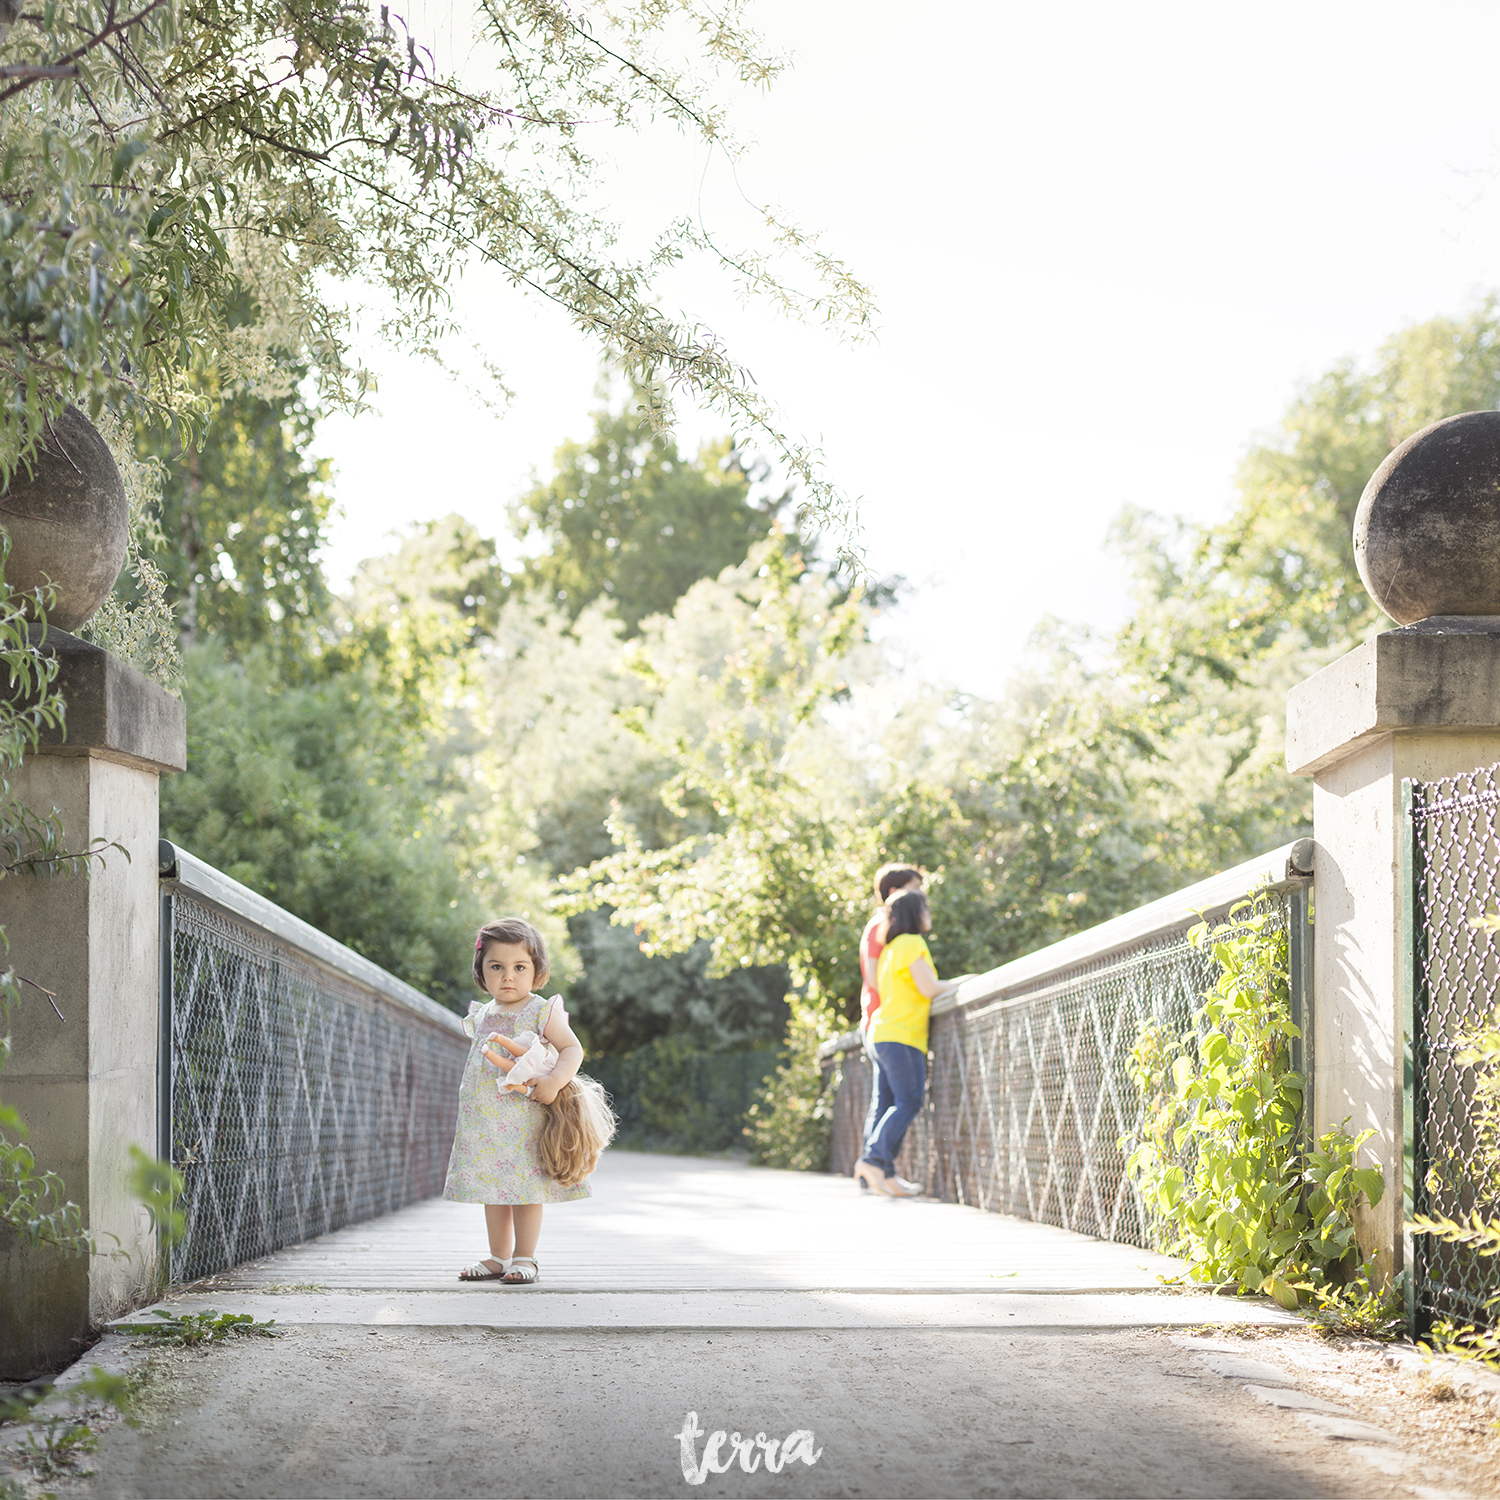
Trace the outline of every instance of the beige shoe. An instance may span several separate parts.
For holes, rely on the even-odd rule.
[[[893,1174],[884,1180],[883,1187],[888,1194],[894,1197],[912,1197],[921,1195],[925,1192],[921,1185]]]
[[[857,1163],[853,1174],[862,1189],[867,1189],[877,1193],[883,1193],[886,1178],[882,1169],[870,1162],[862,1160]]]

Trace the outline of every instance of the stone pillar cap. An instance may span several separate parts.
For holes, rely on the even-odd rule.
[[[1331,766],[1384,735],[1418,729],[1453,732],[1500,728],[1500,616],[1437,616],[1378,635],[1293,688],[1288,696],[1286,763],[1291,775],[1310,776]]]
[[[184,702],[100,646],[49,627],[43,648],[60,662],[54,685],[67,704],[64,728],[42,730],[37,753],[53,755],[95,756],[163,773],[186,770],[186,719]]]

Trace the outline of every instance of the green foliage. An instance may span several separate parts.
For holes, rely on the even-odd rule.
[[[87,1424],[66,1416],[53,1416],[43,1418],[33,1417],[33,1422],[41,1431],[28,1430],[20,1455],[36,1477],[45,1480],[89,1473],[81,1464],[85,1456],[97,1451],[97,1437]]]
[[[1444,1216],[1416,1215],[1406,1226],[1414,1233],[1430,1235],[1444,1242],[1463,1246],[1480,1256],[1500,1256],[1500,1218],[1486,1220],[1479,1210],[1474,1209],[1466,1219],[1452,1219]]]
[[[444,813],[444,787],[432,783],[422,728],[404,720],[388,688],[384,688],[375,663],[290,682],[263,647],[251,647],[233,662],[212,642],[186,653],[190,773],[162,784],[162,834],[438,999],[462,1009],[474,991],[469,966],[473,930],[495,913],[476,889]]]
[[[1479,1325],[1440,1318],[1434,1320],[1425,1341],[1419,1342],[1419,1347],[1431,1352],[1439,1352],[1462,1361],[1482,1364],[1492,1370],[1500,1371],[1500,1328],[1490,1325]]]
[[[195,1314],[175,1314],[160,1308],[151,1310],[150,1316],[154,1321],[115,1324],[116,1331],[133,1335],[148,1337],[157,1342],[192,1347],[216,1344],[242,1337],[279,1337],[281,1331],[275,1327],[274,1320],[258,1321],[248,1314],[221,1314],[211,1309]]]
[[[0,1397],[0,1422],[15,1422],[28,1420],[34,1410],[56,1389],[50,1382],[35,1382]]]
[[[0,364],[17,399],[8,400],[0,424],[0,488],[45,432],[47,420],[70,401],[97,413],[102,401],[136,385],[122,372],[146,370],[147,380],[168,353],[151,335],[153,291],[141,251],[153,205],[134,182],[132,169],[149,144],[149,124],[120,98],[126,87],[102,32],[115,18],[124,23],[119,42],[127,48],[161,48],[170,39],[173,8],[159,0],[119,16],[100,5],[52,6],[18,24],[0,26],[0,141]],[[67,81],[43,82],[37,70],[73,54]],[[103,128],[84,120],[90,98],[108,110]]]
[[[1216,928],[1201,923],[1190,935],[1195,945],[1211,951],[1219,976],[1195,1019],[1196,1031],[1172,1038],[1155,1022],[1146,1023],[1131,1055],[1131,1074],[1143,1097],[1144,1117],[1127,1163],[1163,1233],[1165,1250],[1188,1258],[1193,1280],[1235,1284],[1244,1292],[1267,1292],[1288,1309],[1352,1277],[1358,1256],[1353,1214],[1357,1201],[1378,1202],[1385,1187],[1380,1167],[1356,1165],[1358,1149],[1373,1132],[1351,1137],[1343,1128],[1327,1132],[1309,1149],[1300,1140],[1303,1078],[1290,1067],[1290,1040],[1300,1034],[1290,1018],[1286,929],[1255,899],[1240,905]]]
[[[558,304],[577,328],[622,360],[664,417],[669,385],[721,410],[734,427],[762,429],[819,511],[840,509],[811,454],[780,432],[773,410],[709,331],[661,313],[654,280],[689,252],[700,252],[788,311],[813,314],[856,335],[869,323],[870,296],[846,269],[793,227],[768,215],[770,240],[820,284],[814,296],[797,294],[765,252],[719,252],[691,222],[667,225],[648,260],[626,261],[615,250],[616,228],[598,215],[602,181],[580,131],[604,118],[621,136],[662,117],[720,150],[732,143],[701,74],[726,67],[747,83],[767,84],[782,67],[730,9],[683,0],[574,12],[544,0],[484,0],[474,18],[488,91],[446,73],[393,11],[322,0],[291,6],[233,0],[140,0],[124,11],[90,0],[58,0],[0,29],[0,364],[19,396],[0,413],[0,481],[23,459],[60,404],[147,406],[199,423],[213,401],[199,380],[207,364],[220,387],[286,392],[305,363],[331,398],[357,405],[367,378],[349,363],[340,282],[372,280],[389,306],[387,332],[409,347],[435,353],[455,332],[448,289],[475,262],[494,268],[511,287]],[[690,62],[657,59],[677,43],[698,51]],[[238,315],[248,300],[258,313],[248,326]]]
[[[130,526],[125,565],[113,591],[93,617],[82,626],[78,634],[118,656],[180,697],[181,681],[178,622],[169,593],[168,580],[155,560],[165,542],[158,523],[163,470],[154,457],[138,453],[133,428],[107,407],[95,413],[95,423],[116,462],[127,498]]]
[[[712,832],[690,835],[663,849],[648,849],[636,830],[616,815],[608,825],[620,852],[596,862],[569,883],[581,895],[574,908],[615,907],[614,921],[639,931],[644,953],[682,953],[703,939],[712,947],[714,974],[740,967],[785,964],[795,984],[836,995],[857,982],[857,965],[848,936],[860,910],[849,898],[873,865],[867,840],[838,819],[822,790],[789,768],[793,749],[827,698],[842,688],[841,663],[862,625],[855,602],[835,603],[826,583],[807,573],[800,558],[775,537],[752,552],[742,587],[747,626],[710,687],[714,709],[698,735],[674,732],[664,708],[633,720],[647,740],[677,767],[661,794],[665,806],[685,822],[696,809],[712,816]],[[634,658],[642,677],[662,696],[668,680],[649,640]]]
[[[0,1398],[0,1423],[29,1423],[19,1457],[35,1478],[45,1480],[89,1473],[80,1465],[84,1456],[97,1450],[97,1439],[89,1425],[70,1413],[48,1413],[41,1408],[56,1392],[55,1384],[41,1380]],[[114,1408],[130,1425],[135,1425],[131,1381],[125,1376],[111,1375],[94,1365],[88,1375],[67,1389],[68,1398],[91,1400]],[[29,1492],[24,1484],[17,1481],[8,1489],[0,1485],[0,1500],[28,1500]]]
[[[129,1148],[132,1165],[129,1181],[130,1194],[146,1208],[160,1254],[181,1240],[186,1231],[186,1218],[179,1206],[185,1187],[182,1177],[169,1162],[152,1157],[133,1143]]]
[[[167,543],[158,555],[167,581],[167,601],[180,620],[183,645],[194,644],[200,631],[213,634],[230,650],[269,640],[293,639],[326,616],[330,603],[318,559],[331,506],[328,461],[309,458],[315,415],[299,386],[273,398],[235,391],[215,402],[206,418],[201,444],[180,441],[171,431],[140,424],[136,450],[161,464],[162,481],[153,509],[153,527]]]
[[[1157,805],[1167,856],[1181,871],[1198,874],[1310,831],[1310,787],[1287,774],[1283,759],[1286,691],[1388,623],[1364,592],[1352,552],[1352,522],[1363,487],[1387,453],[1414,432],[1449,415],[1500,406],[1500,305],[1491,297],[1462,317],[1438,318],[1396,332],[1367,367],[1343,360],[1300,391],[1275,429],[1250,446],[1237,475],[1237,501],[1227,521],[1205,527],[1126,512],[1116,527],[1112,545],[1131,558],[1137,586],[1136,608],[1113,642],[1105,677],[1132,730],[1162,768],[1158,791],[1145,793]]]
[[[1418,430],[1447,416],[1500,406],[1500,306],[1490,296],[1463,318],[1437,318],[1402,330],[1384,344],[1370,370],[1345,360],[1306,388],[1291,407],[1275,437],[1250,449],[1238,479],[1242,500],[1230,524],[1213,531],[1210,552],[1241,589],[1233,604],[1242,634],[1304,632],[1315,642],[1345,649],[1369,630],[1387,625],[1358,581],[1352,548],[1353,517],[1367,480],[1390,450]]]
[[[613,922],[636,933],[646,956],[681,954],[707,942],[715,975],[780,963],[807,993],[852,1015],[858,991],[857,938],[870,910],[870,874],[883,859],[899,856],[926,868],[935,895],[934,953],[943,972],[984,969],[1134,904],[1161,874],[1141,875],[1150,809],[1135,813],[1130,745],[1090,709],[1045,711],[1026,723],[993,724],[982,704],[946,707],[941,754],[907,744],[852,750],[833,728],[833,717],[856,693],[888,691],[866,640],[872,615],[862,600],[846,598],[778,535],[759,545],[743,567],[689,590],[669,621],[652,622],[630,657],[641,685],[639,703],[616,711],[646,749],[669,821],[646,829],[618,806],[606,823],[617,848],[563,883],[576,894],[571,908],[611,907]],[[920,699],[910,716],[928,717]]]
[[[783,1059],[759,1099],[748,1111],[745,1133],[750,1142],[752,1163],[807,1172],[828,1170],[837,1079],[827,1085],[817,1057],[818,1048],[842,1029],[832,1009],[800,996],[788,996],[791,1014],[786,1033]]]
[[[636,391],[621,412],[602,409],[595,414],[595,433],[586,446],[569,441],[556,450],[554,478],[535,487],[511,506],[511,524],[518,537],[539,536],[546,550],[528,560],[518,580],[524,588],[542,594],[573,620],[593,601],[604,598],[612,602],[629,638],[637,634],[644,616],[667,613],[694,582],[742,563],[752,546],[768,534],[785,500],[760,506],[750,504],[750,477],[728,439],[703,446],[695,461],[685,460],[670,435],[656,431],[641,407],[642,393]]]
[[[669,1035],[692,1052],[733,1052],[778,1045],[788,1013],[785,1000],[786,972],[783,968],[739,968],[719,977],[708,977],[709,945],[702,941],[683,954],[660,957],[644,956],[634,934],[610,923],[607,912],[586,912],[569,919],[569,931],[582,971],[568,993],[575,1028],[590,1057],[602,1053],[620,1058]]]
[[[1467,1128],[1472,1143],[1464,1166],[1476,1179],[1493,1181],[1500,1168],[1500,1007],[1487,1020],[1459,1038],[1454,1061],[1471,1070]],[[1416,1215],[1407,1224],[1408,1231],[1461,1247],[1479,1258],[1500,1257],[1500,1217],[1488,1217],[1476,1206],[1466,1216]],[[1500,1368],[1500,1329],[1437,1320],[1430,1335],[1436,1345]],[[1500,931],[1500,915],[1491,914],[1470,921],[1477,930]],[[1492,1311],[1500,1306],[1500,1293],[1488,1299],[1486,1307]]]
[[[709,947],[711,976],[782,964],[818,1022],[792,1023],[787,1068],[756,1120],[768,1159],[818,1159],[828,1124],[816,1061],[803,1055],[809,1037],[855,1013],[859,983],[856,944],[870,907],[869,875],[882,860],[900,855],[927,868],[935,902],[934,953],[942,973],[982,970],[1133,904],[1158,871],[1140,875],[1151,809],[1133,812],[1133,745],[1086,705],[1077,711],[1045,709],[1023,724],[989,724],[974,704],[953,713],[940,755],[921,745],[854,753],[834,728],[834,716],[871,678],[883,688],[867,640],[871,612],[774,535],[720,581],[695,584],[667,620],[648,622],[631,658],[642,687],[640,703],[619,709],[657,766],[661,802],[679,826],[645,830],[618,806],[606,822],[616,849],[563,881],[576,924],[583,909],[607,909],[650,960]]]
[[[590,1057],[585,1068],[607,1088],[621,1125],[616,1142],[629,1148],[678,1151],[691,1154],[718,1153],[742,1147],[747,1108],[776,1060],[771,1052],[700,1052],[676,1032],[659,1038],[624,1057]]]
[[[1404,1273],[1392,1283],[1372,1284],[1368,1266],[1347,1283],[1324,1285],[1316,1290],[1314,1301],[1307,1313],[1324,1337],[1348,1336],[1390,1341],[1404,1336],[1407,1321],[1404,1290]]]
[[[83,1227],[80,1207],[66,1197],[66,1186],[58,1174],[39,1167],[25,1140],[27,1132],[23,1121],[12,1107],[0,1104],[0,1222],[6,1230],[32,1246],[48,1245],[68,1255],[88,1255],[92,1241]],[[6,1054],[10,1050],[8,1033],[4,1039]]]

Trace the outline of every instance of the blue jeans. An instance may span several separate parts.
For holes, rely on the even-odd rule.
[[[926,1055],[921,1049],[902,1043],[877,1041],[874,1048],[877,1061],[877,1078],[871,1114],[875,1118],[873,1128],[867,1130],[862,1159],[878,1167],[888,1176],[895,1174],[895,1162],[911,1122],[922,1110],[925,1094]],[[885,1096],[890,1101],[883,1109],[879,1106]]]
[[[865,1053],[870,1062],[872,1071],[872,1086],[870,1103],[862,1133],[862,1142],[868,1142],[874,1134],[878,1124],[894,1103],[894,1099],[886,1073],[881,1069],[875,1050],[875,1044],[869,1041],[867,1033],[864,1040]]]

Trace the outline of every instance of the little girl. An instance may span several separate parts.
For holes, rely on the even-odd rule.
[[[446,1200],[484,1203],[490,1256],[460,1270],[461,1281],[496,1280],[520,1286],[536,1282],[539,1273],[535,1254],[545,1203],[568,1201],[591,1196],[585,1181],[614,1132],[615,1122],[599,1083],[576,1075],[584,1053],[569,1025],[560,995],[547,1000],[532,991],[546,983],[549,971],[544,940],[532,925],[520,919],[501,919],[479,929],[472,972],[489,999],[471,1004],[464,1026],[473,1043],[461,1085],[457,1124],[443,1196]],[[506,1052],[493,1048],[491,1037],[513,1038],[524,1031],[539,1034],[556,1060],[551,1072],[527,1085],[504,1085]]]

